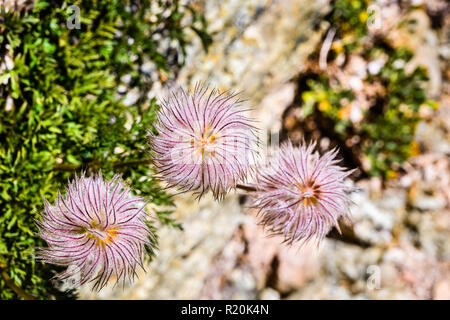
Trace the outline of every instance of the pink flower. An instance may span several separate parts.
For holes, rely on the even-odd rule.
[[[274,234],[280,234],[284,236],[286,242],[291,243],[298,241],[306,241],[314,237],[318,240],[322,239],[330,230],[334,226],[338,228],[338,218],[342,216],[346,218],[350,217],[348,192],[351,188],[344,184],[344,180],[352,171],[348,171],[337,165],[339,161],[335,159],[337,152],[336,148],[320,157],[317,152],[313,152],[316,143],[294,147],[290,141],[281,146],[279,150],[266,166],[256,170],[256,192],[250,193],[253,207],[259,209],[258,215],[261,223],[267,230]]]
[[[168,183],[168,187],[177,187],[184,191],[194,191],[200,196],[210,189],[216,199],[223,198],[230,189],[235,188],[238,181],[245,179],[249,166],[253,160],[256,153],[254,147],[256,140],[255,129],[248,117],[244,115],[245,110],[240,108],[241,102],[235,94],[213,90],[207,94],[208,89],[197,85],[192,95],[181,89],[171,92],[166,100],[162,101],[162,108],[158,115],[158,121],[156,125],[157,135],[150,132],[150,143],[153,153],[153,159],[160,178]]]
[[[47,242],[48,247],[39,249],[38,258],[44,262],[69,267],[55,278],[72,282],[71,286],[75,287],[91,281],[95,281],[94,288],[99,290],[105,286],[111,277],[116,277],[116,282],[128,280],[132,281],[136,272],[137,264],[143,268],[143,253],[146,246],[151,246],[154,238],[146,223],[145,203],[141,198],[132,196],[117,175],[109,182],[103,179],[101,173],[97,176],[86,177],[83,175],[70,183],[64,197],[60,193],[54,206],[45,201],[45,212],[42,216],[42,221],[37,221],[40,236]]]

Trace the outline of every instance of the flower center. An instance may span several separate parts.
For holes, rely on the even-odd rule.
[[[96,221],[92,221],[91,223],[91,227],[82,229],[82,233],[84,233],[90,238],[96,240],[97,244],[103,246],[112,242],[117,234],[117,227],[105,228],[104,228],[100,225],[98,225]]]
[[[192,140],[190,142],[192,146],[195,146],[198,153],[204,159],[206,155],[211,154],[213,157],[215,154],[214,148],[210,147],[214,145],[214,142],[216,139],[215,135],[211,135],[206,138],[202,136],[201,138],[197,140],[191,139]]]
[[[302,191],[302,196],[306,198],[314,197],[314,190],[310,187],[304,187]]]
[[[211,144],[215,141],[215,137],[216,136],[212,135],[211,136],[205,139],[206,138],[202,138],[201,143],[202,147],[204,147]]]
[[[202,148],[206,147],[206,146],[210,145],[214,142],[216,138],[215,135],[212,135],[206,138],[203,137],[197,140],[197,142],[194,138],[192,139],[191,139],[190,143],[192,146],[196,145]]]
[[[301,184],[300,186],[299,184],[300,195],[303,200],[305,206],[306,205],[315,205],[318,201],[320,191],[312,185],[306,185]]]

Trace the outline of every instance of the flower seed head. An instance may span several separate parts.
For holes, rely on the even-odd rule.
[[[350,188],[343,181],[353,171],[347,171],[336,164],[340,161],[335,159],[337,152],[336,148],[320,156],[317,152],[313,152],[316,143],[294,147],[290,141],[281,146],[279,150],[266,166],[256,170],[256,192],[251,193],[252,206],[258,209],[261,224],[271,233],[283,235],[286,242],[291,243],[298,241],[304,242],[312,238],[320,240],[328,233],[333,226],[338,227],[338,217],[349,218],[349,201],[348,192]]]
[[[161,102],[162,107],[158,115],[158,121],[156,125],[157,135],[150,132],[150,143],[153,153],[153,159],[159,175],[162,180],[166,181],[169,187],[177,187],[184,191],[194,191],[200,196],[210,189],[216,199],[221,198],[231,189],[236,187],[238,181],[245,178],[250,164],[254,161],[256,140],[255,129],[251,120],[244,114],[246,110],[240,108],[241,102],[235,94],[213,90],[208,93],[208,88],[197,85],[193,93],[186,92],[181,89],[172,91],[165,100]]]
[[[47,263],[69,267],[55,278],[62,281],[72,281],[72,286],[77,287],[87,282],[94,281],[94,288],[99,290],[105,286],[110,278],[115,277],[117,282],[127,280],[132,281],[136,273],[137,264],[143,268],[143,253],[146,246],[151,246],[154,238],[145,221],[146,214],[145,209],[146,203],[140,198],[131,195],[129,190],[117,175],[110,181],[104,180],[101,173],[97,176],[84,177],[84,173],[70,182],[64,197],[59,193],[56,201],[53,205],[45,201],[45,211],[42,216],[42,221],[37,221],[40,236],[47,242],[48,247],[39,249],[38,258]]]

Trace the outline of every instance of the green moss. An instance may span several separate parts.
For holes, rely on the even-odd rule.
[[[406,48],[393,48],[383,38],[370,38],[367,27],[367,22],[373,13],[367,8],[371,1],[351,0],[335,0],[328,18],[331,27],[336,30],[335,42],[329,55],[329,65],[341,53],[348,59],[351,55],[359,55],[369,61],[382,57],[386,57],[386,61],[380,72],[374,75],[368,74],[363,81],[365,86],[379,83],[380,91],[368,109],[363,111],[362,120],[354,124],[349,118],[349,106],[355,98],[354,93],[326,72],[310,75],[308,79],[303,79],[307,85],[302,94],[302,112],[306,116],[317,112],[333,121],[334,131],[339,137],[344,142],[356,135],[360,138],[357,147],[359,156],[368,160],[369,168],[365,168],[367,175],[387,177],[391,176],[396,168],[410,156],[415,153],[416,147],[414,141],[415,128],[420,120],[419,109],[423,104],[435,108],[435,103],[426,97],[425,84],[428,79],[426,69],[418,67],[408,74],[401,65],[406,65],[413,57],[412,53]]]

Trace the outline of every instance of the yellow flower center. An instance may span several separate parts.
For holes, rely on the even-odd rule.
[[[212,135],[207,138],[202,138],[200,142],[201,146],[204,147],[208,145],[210,145],[215,141],[215,137],[216,136]]]
[[[104,246],[107,244],[111,243],[117,235],[118,228],[116,227],[105,228],[100,225],[94,220],[93,220],[90,227],[88,228],[83,228],[80,232],[86,234],[89,238],[95,240],[98,246]]]
[[[300,196],[305,206],[308,206],[317,204],[320,191],[312,185],[311,184],[305,185],[299,183],[298,186],[299,186]]]
[[[204,158],[206,154],[211,154],[212,156],[216,155],[214,150],[208,150],[207,147],[209,147],[214,144],[215,139],[216,141],[216,137],[215,135],[211,135],[206,138],[203,137],[197,140],[193,139],[191,139],[190,144],[197,147],[197,152]]]

